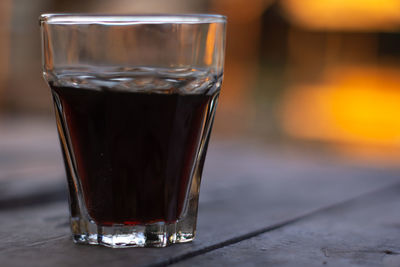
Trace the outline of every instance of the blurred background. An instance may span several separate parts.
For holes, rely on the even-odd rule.
[[[41,54],[38,17],[41,13],[56,12],[83,12],[124,14],[137,13],[218,13],[228,16],[227,45],[224,82],[213,134],[213,140],[248,140],[277,148],[302,152],[319,151],[346,160],[385,166],[400,166],[400,0],[169,0],[78,0],[0,0],[0,130],[2,147],[19,145],[23,147],[25,137],[13,144],[6,138],[15,136],[15,118],[29,122],[40,117],[41,124],[33,123],[24,133],[35,126],[37,134],[46,120],[55,132],[50,92],[42,78],[41,69]]]

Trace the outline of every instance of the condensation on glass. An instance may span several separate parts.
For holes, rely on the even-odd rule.
[[[149,15],[128,16],[69,14],[45,14],[40,17],[43,55],[43,74],[51,89],[54,103],[58,130],[65,164],[69,189],[70,219],[73,240],[77,243],[102,245],[112,247],[163,247],[171,244],[191,241],[195,238],[200,181],[209,138],[223,75],[226,17],[218,15]]]

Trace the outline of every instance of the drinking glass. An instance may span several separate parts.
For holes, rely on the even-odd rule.
[[[51,89],[69,189],[70,219],[73,241],[77,243],[102,245],[110,247],[164,247],[170,244],[191,241],[195,238],[200,181],[223,75],[226,17],[219,15],[108,15],[74,14],[45,14],[40,17],[43,55],[43,74]]]

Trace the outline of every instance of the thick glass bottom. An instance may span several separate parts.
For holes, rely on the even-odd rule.
[[[71,223],[73,241],[78,244],[83,244],[100,245],[113,248],[146,247],[165,247],[171,244],[189,242],[193,240],[195,236],[195,228],[192,227],[188,228],[188,224],[184,222],[179,222],[166,224],[161,222],[147,225],[128,225],[98,226],[93,222],[78,220],[72,220]]]

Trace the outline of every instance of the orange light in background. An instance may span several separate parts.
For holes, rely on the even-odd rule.
[[[400,0],[300,0],[282,0],[282,5],[284,9],[288,14],[288,18],[294,23],[310,29],[319,30],[345,30],[368,31],[379,30],[392,31],[398,29],[400,25]]]
[[[224,138],[240,135],[250,126],[255,117],[255,108],[252,102],[252,89],[256,86],[259,68],[261,28],[262,23],[261,19],[264,12],[275,0],[211,0],[209,13],[219,13],[227,16],[228,20],[226,42],[226,50],[223,86],[221,92],[221,99],[223,99],[219,104],[217,117],[224,119],[218,119],[213,132],[223,133]]]
[[[209,29],[209,31],[207,35],[206,44],[206,48],[205,52],[204,59],[205,64],[210,65],[213,63],[213,54],[215,47],[216,28],[216,24],[210,24]]]
[[[351,143],[359,145],[377,145],[400,146],[400,70],[396,68],[357,67],[355,68],[344,68],[329,73],[329,77],[324,83],[313,85],[295,86],[289,89],[283,100],[282,121],[284,130],[290,135],[299,138],[311,139],[325,141]]]
[[[3,101],[4,94],[4,90],[8,79],[9,67],[10,40],[10,35],[9,31],[10,25],[10,20],[11,22],[10,16],[12,8],[12,4],[11,0],[2,0],[0,3],[0,109]]]
[[[227,14],[229,20],[240,21],[243,23],[254,20],[260,17],[263,13],[267,7],[277,1],[275,0],[212,0],[212,5],[214,10],[220,10],[222,14]]]

